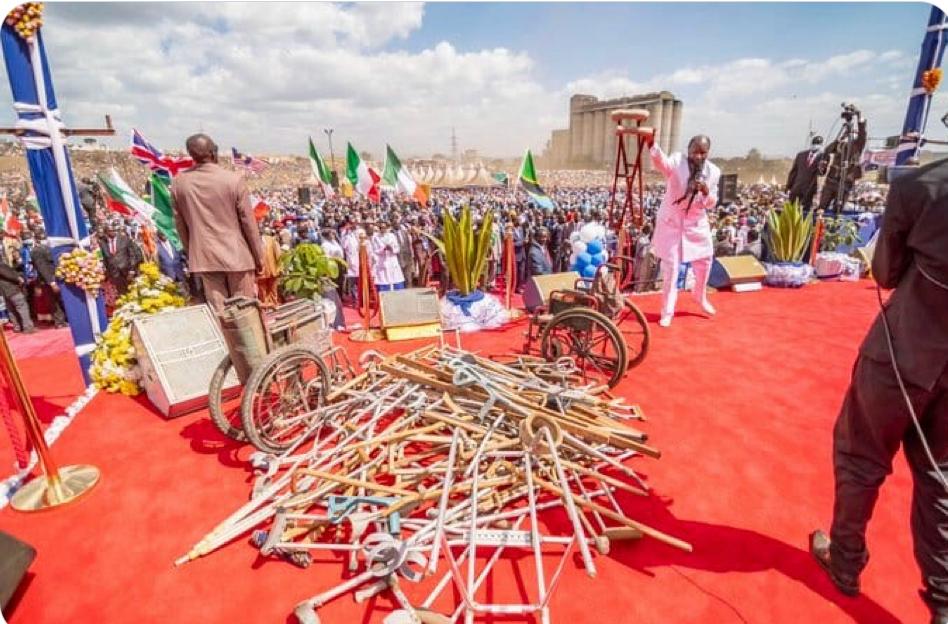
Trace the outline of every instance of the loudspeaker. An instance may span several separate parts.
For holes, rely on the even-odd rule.
[[[401,327],[440,322],[440,302],[435,288],[411,288],[409,289],[380,291],[379,295],[381,323],[383,328]]]
[[[725,204],[735,202],[738,197],[738,174],[722,174],[719,179],[718,200],[718,204]]]
[[[298,202],[303,205],[310,204],[311,202],[311,188],[303,186],[305,187],[298,187]]]
[[[576,271],[557,273],[545,275],[532,276],[525,285],[523,291],[523,301],[527,310],[532,312],[536,308],[548,303],[551,292],[556,290],[575,289],[576,283],[580,276]]]
[[[731,288],[736,291],[753,290],[759,289],[766,275],[766,270],[754,256],[749,255],[730,256],[715,258],[709,276],[709,286],[719,289],[726,288]]]
[[[206,406],[210,380],[214,371],[228,352],[216,318],[208,305],[197,305],[163,312],[133,320],[132,338],[142,372],[141,384],[153,405],[166,417],[173,418]],[[238,386],[237,376],[232,371],[225,383],[225,391]]]
[[[4,532],[0,532],[0,610],[5,609],[8,603],[28,570],[36,555],[36,549],[28,544],[19,540]],[[3,621],[2,615],[0,615],[0,621]]]

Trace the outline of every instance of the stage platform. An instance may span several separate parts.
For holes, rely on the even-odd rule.
[[[712,299],[719,315],[707,320],[684,292],[671,328],[658,328],[659,296],[636,297],[651,322],[652,346],[643,364],[629,373],[617,392],[642,406],[649,420],[641,426],[664,455],[660,460],[631,459],[655,491],[651,499],[622,498],[631,516],[694,544],[694,553],[684,553],[650,540],[613,545],[610,555],[597,557],[599,578],[589,579],[578,561],[571,562],[552,601],[553,621],[574,624],[767,623],[927,622],[927,613],[916,592],[920,585],[909,530],[910,475],[901,456],[882,492],[869,532],[871,558],[858,599],[839,594],[805,551],[809,531],[829,524],[832,502],[831,433],[860,341],[877,310],[871,282],[854,283],[816,283],[798,290],[767,289],[751,293],[716,293]],[[0,528],[36,546],[39,556],[5,616],[12,624],[291,623],[294,604],[340,582],[345,564],[333,556],[320,557],[305,571],[279,560],[263,558],[244,538],[179,569],[171,563],[247,499],[251,475],[245,460],[252,450],[220,436],[204,411],[166,422],[143,397],[135,399],[99,393],[52,448],[60,464],[90,463],[101,467],[103,480],[89,497],[68,508],[32,515],[0,510]],[[83,390],[68,331],[51,331],[10,338],[43,421],[48,422]],[[394,607],[385,596],[359,606],[347,594],[319,610],[323,624],[379,623]],[[487,590],[496,601],[523,601],[530,558],[511,558],[495,569]],[[522,324],[502,331],[463,336],[464,348],[498,354],[521,345]],[[357,345],[340,336],[354,357],[367,347],[394,353],[419,346],[419,341]],[[0,479],[12,473],[13,454],[0,433]],[[410,597],[425,596],[433,580],[403,585]],[[551,525],[563,524],[566,515],[556,509],[544,518]],[[499,616],[493,622],[534,621]]]

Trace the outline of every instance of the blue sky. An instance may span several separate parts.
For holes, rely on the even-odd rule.
[[[789,155],[801,147],[810,123],[822,133],[831,129],[843,100],[855,101],[869,116],[871,136],[898,133],[930,5],[918,3],[307,3],[54,3],[47,5],[45,37],[66,122],[86,125],[110,112],[122,134],[136,126],[157,144],[174,148],[199,127],[214,134],[220,144],[260,153],[299,152],[307,134],[320,136],[322,127],[334,127],[334,139],[380,155],[388,141],[405,157],[447,152],[453,127],[462,146],[493,156],[517,156],[526,146],[541,152],[553,129],[566,126],[568,96],[579,91],[605,98],[667,89],[684,101],[683,134],[711,133],[719,156],[741,155],[753,147],[771,155]],[[932,108],[935,120],[948,108],[948,99],[939,93]],[[0,89],[0,107],[9,106],[9,93]]]

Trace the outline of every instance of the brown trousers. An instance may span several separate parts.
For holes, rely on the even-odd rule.
[[[922,446],[889,362],[880,362],[860,356],[855,365],[851,383],[834,429],[834,469],[836,482],[833,523],[831,530],[831,557],[833,569],[857,577],[868,561],[865,533],[882,483],[892,470],[892,461],[900,446],[904,448],[914,482],[911,519],[915,558],[921,570],[925,590],[922,595],[933,614],[948,614],[948,493],[939,480]],[[948,367],[931,392],[906,383],[906,388],[932,453],[942,473],[948,475]]]
[[[223,308],[224,301],[228,298],[236,296],[245,296],[253,299],[256,295],[255,271],[240,271],[238,272],[205,272],[199,273],[203,287],[206,301],[215,313],[220,313]]]

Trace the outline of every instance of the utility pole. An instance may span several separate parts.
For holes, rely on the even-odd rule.
[[[334,155],[333,151],[332,140],[332,135],[335,129],[331,128],[327,128],[322,131],[327,135],[329,144],[331,164],[331,168],[334,172],[335,170]]]
[[[451,148],[452,158],[456,165],[458,162],[458,152],[457,139],[454,126],[452,128],[451,143]]]

